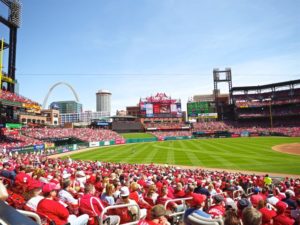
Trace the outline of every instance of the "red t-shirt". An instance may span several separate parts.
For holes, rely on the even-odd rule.
[[[225,208],[221,205],[215,205],[211,207],[210,206],[208,213],[209,214],[214,218],[218,216],[223,216],[225,213]]]
[[[37,207],[37,213],[45,214],[47,216],[52,220],[54,221],[56,225],[65,225],[69,216],[69,212],[68,211],[63,205],[56,201],[48,199],[44,199],[40,201]]]
[[[273,225],[292,225],[294,224],[294,220],[282,214],[279,215],[275,217],[274,217],[273,221]]]

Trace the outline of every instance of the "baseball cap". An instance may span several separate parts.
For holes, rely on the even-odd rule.
[[[213,198],[216,203],[220,203],[220,202],[224,201],[224,197],[221,195],[215,195]]]
[[[226,208],[229,207],[233,209],[237,210],[237,206],[232,198],[226,198],[225,200],[225,204]]]
[[[29,191],[32,190],[42,188],[42,183],[39,181],[32,179],[28,185],[27,187]]]
[[[193,193],[192,198],[193,196],[193,200],[191,205],[193,206],[197,206],[202,204],[206,199],[206,196],[201,194]]]
[[[43,193],[48,193],[54,190],[58,190],[59,189],[57,185],[53,183],[47,183],[49,184],[45,184],[42,188]]]
[[[278,213],[282,213],[286,211],[284,210],[286,210],[288,206],[285,202],[281,201],[278,201],[275,206],[277,208],[278,212]]]
[[[121,197],[125,197],[129,196],[129,191],[128,187],[124,186],[125,187],[121,187],[120,190],[120,195]]]
[[[243,199],[238,200],[238,204],[237,205],[239,209],[243,209],[247,207],[251,206],[251,204],[249,200],[245,198],[241,198]]]
[[[153,208],[152,206],[151,213],[151,218],[154,219],[158,218],[162,216],[166,215],[166,210],[163,205],[159,204],[157,206],[156,204]]]
[[[255,187],[253,190],[254,193],[256,194],[260,192],[260,191],[259,187]]]

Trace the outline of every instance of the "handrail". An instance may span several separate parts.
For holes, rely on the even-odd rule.
[[[248,196],[251,192],[252,194],[252,191],[254,187],[253,186],[246,189],[248,190],[246,191],[247,193]]]
[[[233,196],[233,200],[235,200],[239,199],[240,195],[240,190],[235,190],[234,192],[233,190],[232,198]],[[238,194],[235,198],[235,194],[238,193]]]
[[[185,197],[187,198],[180,198],[167,200],[165,203],[164,208],[167,209],[167,205],[171,202],[175,202],[182,201],[182,204],[183,202],[185,207],[183,211],[172,213],[167,216],[172,217],[184,214],[186,207],[186,200],[191,200],[194,198],[190,197]]]
[[[22,210],[17,209],[17,211],[21,213],[22,215],[32,218],[36,221],[37,224],[42,225],[41,219],[39,215],[33,212]]]
[[[140,208],[137,203],[130,203],[128,204],[122,204],[118,205],[108,206],[104,208],[100,215],[100,225],[103,225],[103,221],[104,215],[108,210],[113,209],[121,208],[130,207],[132,206],[137,207],[137,220],[132,222],[121,224],[124,225],[133,225],[138,224],[140,217]],[[119,225],[118,223],[117,225]]]

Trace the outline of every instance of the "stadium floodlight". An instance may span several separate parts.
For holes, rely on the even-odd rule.
[[[21,11],[22,5],[20,1],[18,0],[10,0],[10,4],[9,6],[10,10],[9,21],[15,25],[16,27],[20,27],[21,23]]]

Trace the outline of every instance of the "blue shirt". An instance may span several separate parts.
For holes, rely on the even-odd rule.
[[[190,214],[195,213],[200,216],[206,218],[210,219],[211,217],[211,215],[199,209],[194,208],[191,208],[187,209],[184,215],[184,221],[185,225],[192,225],[187,222],[187,218]]]

